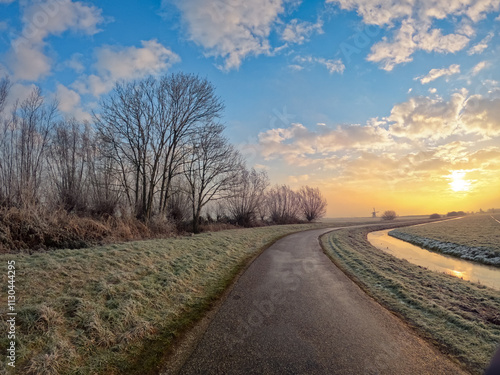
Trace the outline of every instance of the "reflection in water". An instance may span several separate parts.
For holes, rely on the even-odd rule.
[[[375,247],[401,259],[405,259],[410,262],[434,271],[442,272],[467,280],[478,283],[500,290],[500,268],[474,263],[445,255],[429,251],[395,238],[391,237],[387,234],[390,230],[385,230],[368,233],[368,241]]]
[[[451,273],[451,275],[458,277],[463,279],[464,275],[464,272],[459,271],[455,270],[452,270]]]

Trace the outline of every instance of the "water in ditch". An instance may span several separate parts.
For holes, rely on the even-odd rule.
[[[405,259],[412,263],[438,272],[442,272],[467,280],[491,287],[500,291],[500,268],[480,264],[437,253],[429,251],[401,240],[395,238],[388,235],[389,230],[379,231],[368,233],[368,241],[374,246],[381,250],[401,259]]]

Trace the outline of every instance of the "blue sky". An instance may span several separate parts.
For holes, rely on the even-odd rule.
[[[319,186],[328,198],[330,216],[369,214],[373,205],[385,209],[398,209],[401,214],[455,209],[472,210],[499,206],[500,128],[499,14],[500,0],[452,0],[445,2],[426,0],[330,0],[326,1],[274,0],[180,0],[144,1],[0,0],[0,74],[10,76],[12,82],[11,103],[26,96],[35,84],[40,86],[48,99],[57,98],[62,115],[88,121],[101,97],[109,93],[115,82],[180,71],[199,74],[212,82],[226,105],[224,119],[228,136],[246,155],[249,166],[266,169],[274,183]]]

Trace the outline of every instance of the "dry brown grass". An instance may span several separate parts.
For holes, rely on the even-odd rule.
[[[165,238],[176,234],[176,227],[166,219],[155,217],[146,225],[138,220],[131,218],[116,218],[112,217],[102,218],[83,217],[60,210],[49,212],[41,210],[34,210],[13,208],[7,209],[0,209],[0,253],[4,253],[24,251],[31,253],[56,248],[78,249],[101,244],[153,238]]]

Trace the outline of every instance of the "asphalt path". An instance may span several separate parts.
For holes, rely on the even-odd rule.
[[[318,237],[332,229],[320,229],[292,234],[275,243],[257,258],[240,278],[216,314],[202,338],[181,369],[180,374],[413,374],[467,374],[461,369],[416,335],[401,321],[368,296],[336,267],[323,252],[319,244]]]

